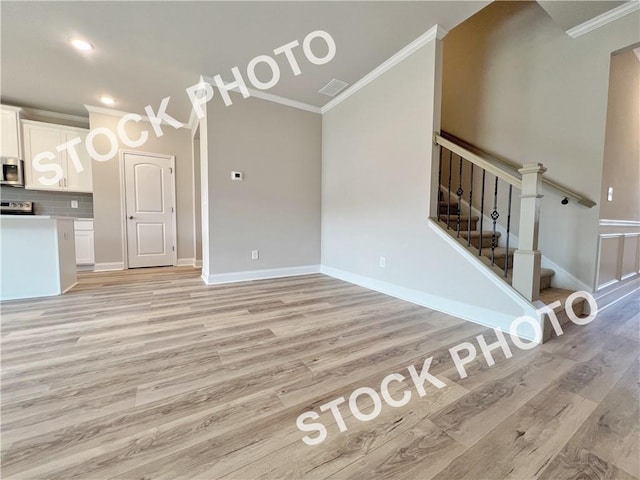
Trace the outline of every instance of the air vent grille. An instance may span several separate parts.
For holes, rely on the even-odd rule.
[[[339,93],[346,88],[349,84],[343,81],[335,79],[333,79],[319,91],[320,93],[328,96],[333,97]]]

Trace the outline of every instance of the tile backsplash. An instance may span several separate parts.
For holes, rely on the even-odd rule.
[[[93,218],[93,195],[90,193],[81,193],[27,190],[23,188],[19,188],[7,186],[0,186],[0,199],[3,201],[34,201],[35,215],[47,215],[66,216],[82,218]],[[71,201],[75,199],[78,203],[78,208],[71,208]]]

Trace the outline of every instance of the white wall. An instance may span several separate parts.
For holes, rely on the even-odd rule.
[[[570,38],[545,12],[536,2],[495,2],[451,31],[444,40],[444,75],[442,128],[479,148],[520,164],[541,161],[548,169],[546,176],[599,202],[601,192],[610,54],[639,40],[639,16],[636,12],[576,39]],[[545,190],[541,208],[540,249],[544,255],[588,286],[593,286],[597,251],[599,206],[589,209],[572,203],[562,207],[560,195]]]
[[[469,260],[430,226],[428,220],[431,194],[432,168],[437,161],[432,144],[432,131],[439,129],[441,50],[438,42],[434,40],[323,115],[322,210],[322,266],[327,273],[484,324],[507,328],[510,322],[525,311],[523,303],[498,288],[487,278],[484,265],[478,268],[475,259]],[[386,258],[386,269],[378,267],[381,255]]]

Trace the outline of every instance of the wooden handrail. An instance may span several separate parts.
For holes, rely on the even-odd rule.
[[[434,132],[434,143],[442,146],[504,180],[521,189],[521,177],[518,171],[521,166],[503,159],[497,158],[446,132],[442,131],[441,133]],[[575,201],[579,204],[591,208],[597,204],[594,201],[569,188],[562,185],[544,176],[541,182],[550,189],[554,191],[561,196]]]
[[[518,173],[514,174],[503,169],[491,162],[437,133],[434,134],[435,143],[443,147],[465,159],[479,166],[488,172],[500,178],[510,184],[520,189],[522,188],[522,183],[521,178]]]

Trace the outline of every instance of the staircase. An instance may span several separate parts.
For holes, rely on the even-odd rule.
[[[441,186],[440,195],[438,223],[463,245],[474,254],[479,257],[480,261],[489,267],[511,286],[513,275],[513,259],[516,248],[508,248],[500,246],[501,232],[485,231],[480,232],[478,228],[480,217],[473,215],[463,215],[458,203],[454,200],[448,201],[443,191],[447,188]],[[540,280],[540,292],[551,288],[551,282],[555,272],[551,269],[541,268],[539,276]],[[565,292],[570,292],[567,290],[556,289]],[[496,246],[492,248],[494,241]]]
[[[442,131],[434,135],[434,143],[440,147],[437,203],[432,207],[431,216],[441,228],[536,308],[560,302],[554,311],[562,327],[571,323],[565,311],[565,301],[574,291],[551,287],[555,271],[541,267],[541,253],[537,250],[539,213],[542,181],[565,196],[561,203],[566,206],[569,197],[588,208],[592,207],[595,203],[566,188],[543,178],[543,173],[547,170],[540,164],[527,164],[520,168],[509,162],[499,160]],[[512,206],[514,198],[519,204],[518,245],[514,245],[511,233]],[[541,317],[544,342],[553,336],[551,324],[546,315]],[[586,302],[580,301],[573,305],[574,312],[579,316],[589,311]]]

